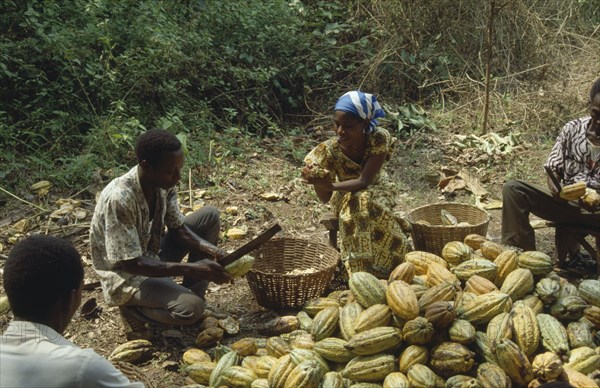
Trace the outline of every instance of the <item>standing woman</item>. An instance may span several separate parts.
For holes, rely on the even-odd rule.
[[[312,184],[319,199],[324,203],[330,203],[339,219],[340,247],[342,260],[348,272],[366,271],[380,278],[387,278],[392,270],[403,261],[404,256],[408,249],[408,241],[401,227],[401,219],[392,213],[396,203],[397,189],[382,167],[391,156],[396,139],[391,136],[387,130],[377,127],[377,118],[384,116],[384,112],[374,95],[352,90],[340,97],[335,106],[334,117],[334,129],[337,136],[318,145],[304,158],[306,166],[302,172],[302,176],[307,183]]]

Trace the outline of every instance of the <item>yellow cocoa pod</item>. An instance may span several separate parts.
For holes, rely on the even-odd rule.
[[[211,362],[211,357],[207,353],[199,349],[192,348],[186,351],[182,356],[182,360],[184,364],[189,365],[200,362]]]
[[[256,343],[253,339],[249,338],[242,338],[234,343],[230,346],[232,350],[237,352],[241,356],[239,357],[244,357],[254,355],[258,349],[258,347]]]
[[[364,308],[367,308],[375,304],[386,304],[386,290],[383,284],[373,275],[367,272],[355,272],[350,275],[349,283],[349,287],[358,303]]]
[[[148,358],[152,353],[154,349],[152,343],[146,340],[139,339],[139,340],[128,341],[116,347],[110,355],[109,354],[108,360],[112,362],[128,362],[134,364],[142,361]]]
[[[407,283],[407,284],[411,284],[416,273],[416,269],[415,265],[409,262],[404,262],[396,267],[391,273],[387,282],[390,283],[397,280],[401,280]]]
[[[468,292],[472,292],[478,295],[484,294],[493,291],[497,291],[498,289],[495,284],[488,279],[478,275],[473,275],[466,281],[464,290]]]
[[[403,319],[408,320],[415,318],[419,313],[419,305],[415,294],[412,288],[406,283],[403,281],[399,280],[393,282],[388,285],[386,292],[387,305],[389,305],[390,309],[398,316]]]
[[[532,369],[535,377],[545,381],[549,381],[557,379],[563,372],[563,365],[561,360],[559,356],[554,353],[550,352],[547,352],[536,355],[532,363]]]
[[[513,308],[510,313],[512,321],[512,327],[513,337],[516,343],[519,347],[527,356],[531,356],[537,349],[539,345],[541,336],[535,312],[529,307],[522,302],[520,301],[514,303]]]
[[[285,382],[284,388],[306,388],[317,387],[325,372],[319,366],[316,360],[307,360],[298,364],[291,372]]]
[[[442,258],[447,261],[449,265],[454,266],[458,265],[463,262],[472,258],[474,251],[471,247],[463,242],[457,241],[452,241],[445,244],[442,250],[441,254]]]
[[[475,340],[476,330],[474,326],[469,322],[465,320],[458,319],[454,321],[448,330],[448,334],[451,341],[466,345],[471,343]]]
[[[221,341],[223,337],[224,333],[223,329],[219,327],[209,327],[198,334],[195,341],[196,346],[201,347],[207,347],[215,344]]]
[[[409,345],[401,354],[399,360],[399,370],[403,373],[407,373],[409,369],[412,365],[419,364],[426,365],[429,357],[429,351],[425,346],[415,345]]]
[[[517,301],[526,295],[532,292],[534,288],[534,280],[532,272],[528,269],[522,268],[518,268],[508,274],[501,287],[500,291],[509,295],[513,301]]]
[[[560,289],[560,284],[557,280],[545,277],[547,278],[541,278],[535,286],[535,292],[539,299],[545,304],[549,305],[553,303],[557,300]]]
[[[527,357],[513,341],[506,339],[502,339],[497,343],[495,353],[500,367],[506,372],[514,383],[519,386],[526,386],[534,377],[532,367]]]
[[[324,388],[344,388],[344,380],[341,376],[339,372],[331,371],[332,372],[327,372],[323,377],[321,383],[321,387]]]
[[[292,359],[290,354],[287,354],[278,359],[278,360],[270,371],[268,377],[269,387],[274,388],[284,388],[286,380],[292,371],[296,366]]]
[[[427,308],[432,304],[439,301],[450,301],[454,299],[457,291],[459,290],[459,283],[451,283],[445,282],[437,286],[431,288],[423,293],[423,294],[418,300],[418,307],[420,312],[424,313]],[[397,315],[398,313],[393,306],[390,306]],[[405,319],[411,319],[410,317]]]
[[[542,340],[542,344],[545,349],[560,356],[566,354],[569,350],[568,336],[565,327],[554,317],[548,314],[536,314],[536,319],[538,323]]]
[[[458,265],[452,269],[452,272],[462,281],[466,282],[471,276],[478,275],[487,279],[493,282],[496,280],[498,270],[495,263],[487,259],[482,259],[477,258],[473,259],[467,260]]]
[[[570,322],[567,327],[567,333],[569,341],[570,347],[573,349],[582,347],[586,347],[595,348],[594,339],[590,324],[584,320],[581,320],[576,322]]]
[[[415,364],[408,369],[407,375],[411,387],[433,387],[440,388],[445,386],[444,381],[441,377],[436,374],[428,367],[424,365],[420,364]]]
[[[600,330],[600,307],[594,306],[589,306],[584,310],[584,314],[582,318],[582,319],[589,323],[595,330]]]
[[[351,360],[355,355],[351,351],[347,349],[348,341],[339,338],[332,337],[321,340],[315,343],[314,351],[326,360],[339,363],[345,363]]]
[[[311,333],[315,341],[319,341],[330,336],[335,332],[338,327],[339,317],[339,307],[330,307],[320,311],[314,318]]]
[[[525,268],[530,270],[534,276],[545,276],[551,272],[553,268],[552,258],[548,255],[542,252],[536,251],[527,251],[518,255],[517,260],[518,264],[520,268]]]
[[[225,266],[225,269],[232,277],[237,278],[244,276],[251,270],[255,262],[255,257],[248,255],[246,255]]]
[[[587,279],[580,282],[578,288],[579,294],[588,304],[593,305],[600,308],[600,280],[592,279]]]
[[[504,370],[497,365],[489,362],[485,362],[480,365],[477,370],[477,379],[482,387],[483,388],[510,387],[512,386],[511,381],[509,377]]]
[[[319,298],[314,298],[306,302],[302,310],[306,312],[310,317],[314,317],[317,313],[325,308],[330,307],[340,307],[340,304],[338,300],[322,297],[317,297]]]
[[[482,243],[480,247],[481,253],[484,258],[488,260],[494,261],[502,252],[505,249],[499,244],[495,243],[491,241],[487,241],[483,243]]]
[[[259,334],[264,335],[278,335],[295,331],[299,328],[299,319],[295,316],[290,315],[288,316],[283,316],[275,318],[259,326],[257,330]]]
[[[217,363],[210,376],[209,383],[210,386],[216,387],[221,385],[219,380],[222,373],[229,367],[234,366],[238,364],[240,359],[239,355],[235,351],[230,351],[222,356]]]
[[[233,365],[235,366],[230,366],[223,370],[219,377],[216,383],[216,386],[225,386],[233,388],[243,388],[251,386],[252,382],[258,378],[254,372],[241,366]]]
[[[409,388],[410,384],[408,378],[405,374],[398,372],[392,372],[385,377],[383,384],[383,388]]]
[[[204,384],[205,385],[209,384],[211,374],[217,364],[213,362],[209,361],[200,362],[194,363],[185,367],[185,372],[191,379],[200,384]]]
[[[518,252],[512,249],[507,249],[498,255],[494,261],[497,267],[497,278],[495,284],[500,286],[504,281],[510,272],[518,268],[518,260],[517,262]]]
[[[340,329],[341,334],[343,339],[348,340],[356,333],[355,328],[355,323],[358,317],[364,309],[356,302],[350,302],[340,309],[339,323]]]
[[[495,350],[495,346],[498,341],[505,338],[508,339],[512,339],[512,321],[511,317],[509,313],[504,312],[497,315],[491,319],[487,326],[486,332],[489,343],[492,350]]]
[[[340,373],[342,377],[354,381],[371,382],[375,382],[384,380],[386,376],[395,371],[394,355],[382,354],[374,354],[376,355],[360,356],[352,359]]]
[[[466,236],[465,237],[463,241],[463,242],[475,251],[481,248],[481,245],[488,240],[486,237],[476,234],[470,234]]]
[[[431,287],[438,285],[444,282],[454,283],[458,281],[458,278],[449,270],[445,267],[437,263],[430,263],[427,273],[427,284]]]
[[[471,352],[463,345],[453,342],[443,342],[432,350],[431,355],[430,364],[435,372],[443,376],[448,376],[468,372],[473,366],[475,361],[474,359],[475,353]]]
[[[577,200],[581,197],[586,194],[586,184],[583,180],[578,182],[564,186],[561,190],[559,194],[561,198],[570,201]]]
[[[528,306],[533,309],[536,314],[541,314],[544,310],[544,305],[540,299],[534,294],[529,294],[524,297],[523,297],[522,301]]]
[[[291,346],[283,339],[279,337],[270,337],[267,341],[266,347],[268,354],[279,359],[286,354],[289,354],[293,350]]]
[[[402,340],[402,332],[398,328],[386,326],[387,327],[378,327],[355,334],[348,342],[345,347],[353,353],[357,355],[370,355],[380,353],[394,348],[401,344]]]
[[[579,347],[581,348],[572,349],[570,354],[568,363],[566,363],[563,367],[575,370],[584,374],[589,374],[596,370],[600,369],[600,356],[592,348],[586,347]]]
[[[510,297],[508,294],[498,291],[493,291],[486,294],[476,296],[473,300],[467,303],[459,316],[460,319],[464,319],[470,322],[474,325],[477,325],[489,322],[493,317],[503,312],[509,311],[512,306],[512,302]]]
[[[448,265],[446,261],[441,257],[432,253],[427,252],[423,251],[414,251],[406,253],[404,260],[411,263],[415,265],[415,275],[425,275],[430,264],[435,263],[441,264],[443,266],[447,267]]]
[[[375,327],[388,326],[391,321],[392,315],[392,311],[388,305],[381,304],[377,304],[372,306],[361,312],[355,322],[355,332],[361,332]],[[416,297],[415,299],[415,307],[416,305]],[[407,288],[410,289],[410,288],[407,284]],[[388,304],[389,302],[389,296],[388,298]]]
[[[403,340],[409,344],[424,345],[430,342],[433,336],[434,332],[434,328],[432,324],[426,318],[422,317],[417,317],[413,319],[408,321],[407,321],[402,329],[402,336]]]
[[[568,381],[571,387],[576,388],[587,388],[591,387],[596,388],[597,386],[595,381],[584,374],[578,371],[565,367],[563,373],[562,380]]]

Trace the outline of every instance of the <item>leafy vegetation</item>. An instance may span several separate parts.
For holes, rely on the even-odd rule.
[[[191,165],[213,164],[237,155],[235,141],[268,137],[282,137],[327,113],[336,96],[345,90],[359,88],[379,93],[392,109],[391,126],[399,132],[436,131],[435,117],[422,107],[439,109],[441,103],[471,98],[457,79],[482,80],[483,29],[487,10],[485,2],[470,0],[443,0],[435,7],[408,1],[374,0],[369,1],[265,0],[248,2],[201,0],[178,1],[44,0],[5,0],[0,15],[0,117],[0,178],[14,189],[42,176],[64,186],[85,183],[96,168],[122,168],[133,163],[132,146],[136,136],[147,128],[159,126],[174,131],[187,140]],[[498,92],[507,97],[520,87],[519,81],[540,81],[552,77],[557,52],[539,43],[544,39],[572,53],[581,49],[600,21],[600,13],[593,0],[558,2],[514,0],[498,15],[494,70]],[[288,139],[290,158],[300,160],[304,149]]]

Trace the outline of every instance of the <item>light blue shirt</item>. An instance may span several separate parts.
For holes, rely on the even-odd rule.
[[[82,349],[73,344],[50,327],[41,324],[25,321],[12,321],[0,339],[0,388],[25,387],[31,388],[38,387],[79,387],[83,388],[100,387],[118,388],[122,387],[137,388],[144,388],[144,384],[137,382],[132,382],[107,360],[90,349]]]

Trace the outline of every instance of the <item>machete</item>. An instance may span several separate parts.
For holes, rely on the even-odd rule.
[[[217,261],[223,266],[230,264],[245,255],[251,252],[256,249],[261,245],[265,243],[271,239],[275,234],[282,230],[280,225],[276,223],[260,234],[256,237],[240,247],[231,252]]]

